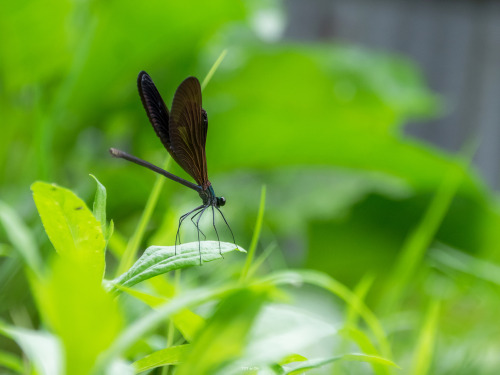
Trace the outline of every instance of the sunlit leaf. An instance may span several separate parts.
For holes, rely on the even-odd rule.
[[[89,273],[85,265],[70,257],[64,257],[54,256],[50,269],[49,275],[40,280],[32,279],[32,287],[41,316],[46,325],[60,337],[64,350],[65,356],[66,374],[81,375],[88,375],[95,364],[96,360],[101,353],[109,347],[120,331],[123,320],[116,301],[110,294],[105,292],[100,283],[96,283],[93,275]]]
[[[93,275],[100,282],[104,272],[104,254],[105,242],[100,223],[93,215],[82,200],[69,190],[58,186],[41,182],[35,182],[31,187],[36,205],[46,232],[54,247],[60,255],[76,259],[87,268],[87,272]]]

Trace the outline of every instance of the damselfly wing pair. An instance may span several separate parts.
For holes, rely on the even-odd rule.
[[[201,263],[200,233],[205,236],[199,227],[200,220],[207,209],[211,210],[214,230],[220,243],[219,235],[215,223],[215,211],[219,212],[230,231],[235,244],[234,235],[220,208],[225,205],[225,197],[217,197],[208,178],[205,147],[208,127],[207,113],[202,107],[201,85],[196,77],[187,77],[179,86],[175,92],[170,113],[150,76],[142,70],[138,76],[138,88],[142,103],[150,121],[158,137],[171,156],[196,182],[195,184],[154,165],[118,149],[111,148],[110,152],[114,157],[122,158],[147,168],[187,187],[197,192],[202,200],[202,204],[180,217],[174,245],[180,244],[180,229],[183,221],[191,215],[191,221],[195,224],[197,231]]]

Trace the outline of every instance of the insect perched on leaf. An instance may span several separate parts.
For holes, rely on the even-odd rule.
[[[115,157],[125,159],[152,170],[197,192],[202,200],[202,204],[180,217],[175,242],[177,246],[181,224],[190,214],[192,222],[197,216],[196,225],[199,243],[200,233],[204,236],[199,227],[199,223],[202,216],[207,209],[211,207],[213,226],[220,244],[219,236],[215,224],[215,209],[219,212],[228,227],[235,242],[233,233],[220,209],[226,202],[225,197],[217,197],[208,178],[205,148],[208,125],[207,113],[202,107],[202,99],[200,83],[196,77],[188,77],[180,84],[175,93],[170,113],[150,76],[142,70],[138,76],[138,90],[144,107],[151,123],[157,135],[173,159],[195,180],[197,184],[192,183],[150,163],[115,148],[110,148],[110,153]],[[201,247],[200,249],[200,264],[201,262]]]

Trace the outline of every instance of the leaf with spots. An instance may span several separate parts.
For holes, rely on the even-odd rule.
[[[93,215],[84,202],[71,191],[53,184],[41,182],[35,182],[31,187],[35,203],[46,232],[49,238],[58,254],[72,259],[80,264],[84,264],[90,272],[94,274],[97,281],[101,282],[104,272],[105,263],[104,258],[105,241],[100,223]]]

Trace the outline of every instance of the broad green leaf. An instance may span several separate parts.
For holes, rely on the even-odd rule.
[[[205,324],[205,320],[200,316],[187,309],[183,309],[171,317],[175,326],[187,341],[191,342],[199,331]],[[132,289],[119,286],[118,288],[124,291],[128,294],[140,300],[149,306],[155,308],[169,301],[171,299],[151,295]]]
[[[157,351],[133,363],[136,373],[138,373],[158,367],[166,365],[176,365],[180,363],[186,354],[190,349],[190,345],[181,345],[177,346],[171,347]]]
[[[63,375],[63,364],[62,349],[59,340],[54,336],[46,332],[40,331],[36,331],[15,327],[10,327],[0,323],[0,333],[13,339],[17,343],[33,365],[41,375]]]
[[[121,330],[123,318],[118,308],[117,301],[110,294],[105,292],[101,285],[95,282],[94,276],[89,273],[85,265],[70,257],[53,256],[49,275],[45,278],[40,280],[31,280],[39,310],[41,312],[43,321],[57,334],[63,344],[65,356],[66,374],[79,375],[88,375],[100,354],[108,348]]]
[[[333,362],[342,360],[345,361],[354,361],[367,362],[372,364],[376,364],[395,367],[399,367],[394,363],[384,358],[380,357],[362,354],[348,354],[322,359],[316,359],[298,362],[294,364],[285,365],[285,375],[297,375],[302,374],[311,370],[316,369]]]
[[[205,327],[193,343],[189,352],[186,356],[184,362],[178,368],[177,375],[203,374],[213,374],[223,365],[240,357],[244,352],[247,342],[247,336],[259,311],[266,297],[266,290],[242,290],[236,292],[220,302],[216,312],[208,321]]]
[[[10,207],[7,203],[0,201],[0,222],[5,229],[6,234],[14,248],[21,256],[28,267],[35,272],[40,272],[41,266],[41,261],[38,248],[31,232],[27,226],[23,222],[15,210]]]
[[[93,275],[96,281],[101,282],[104,272],[105,262],[104,258],[105,240],[101,229],[101,225],[82,200],[69,190],[55,185],[42,182],[35,182],[31,187],[36,205],[46,232],[54,247],[61,256],[70,257],[85,265],[87,272]]]
[[[220,253],[225,254],[235,251],[246,252],[244,249],[237,247],[233,244],[229,243],[213,241],[205,241],[201,242],[194,242],[183,244],[176,246],[153,246],[149,247],[131,268],[125,273],[112,281],[112,283],[129,287],[148,279],[173,270],[194,266],[199,266],[201,261],[205,263],[219,259],[222,259]]]
[[[201,288],[195,289],[173,298],[173,299],[147,314],[127,327],[114,342],[110,348],[101,355],[96,365],[92,374],[105,374],[107,369],[112,362],[139,340],[141,339],[162,322],[173,314],[185,308],[193,307],[211,300],[221,298],[240,289],[233,286],[227,285],[216,288]]]

